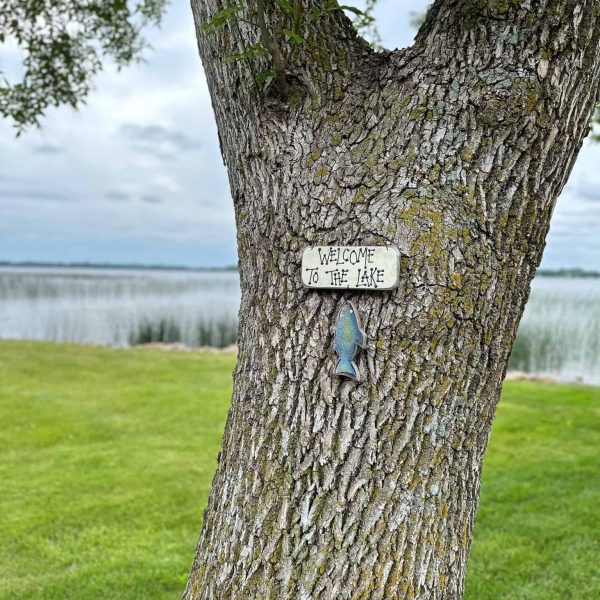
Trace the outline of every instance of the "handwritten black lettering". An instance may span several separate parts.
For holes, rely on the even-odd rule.
[[[347,287],[348,281],[348,269],[336,269],[324,272],[330,276],[330,285],[336,287]]]
[[[308,284],[310,285],[314,285],[318,284],[319,278],[318,268],[306,268],[306,270],[309,274],[308,279]]]
[[[370,288],[377,289],[380,283],[384,283],[384,269],[373,267],[369,267],[363,269],[359,268],[357,272],[356,288]]]

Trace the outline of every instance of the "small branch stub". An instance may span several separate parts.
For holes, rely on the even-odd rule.
[[[375,290],[382,291],[394,289],[398,284],[400,257],[400,253],[398,249],[392,246],[317,246],[306,248],[303,253],[301,270],[302,282],[305,287],[320,289],[353,289],[369,291]]]

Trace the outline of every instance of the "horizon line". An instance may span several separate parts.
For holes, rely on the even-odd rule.
[[[62,262],[58,261],[38,261],[34,260],[16,261],[0,260],[0,267],[28,267],[51,268],[81,268],[104,269],[127,269],[152,270],[197,271],[239,271],[238,266],[233,264],[218,266],[193,266],[166,264],[95,262],[83,261]],[[537,270],[536,275],[541,276],[554,276],[589,277],[600,278],[600,271],[592,270],[581,267],[559,267],[557,268],[541,268]]]
[[[218,271],[238,271],[238,265],[209,266],[192,266],[165,264],[97,262],[79,261],[66,262],[58,261],[38,261],[34,260],[14,261],[0,260],[0,267],[30,267],[53,268],[59,267],[64,268],[89,268],[122,269],[161,270]]]

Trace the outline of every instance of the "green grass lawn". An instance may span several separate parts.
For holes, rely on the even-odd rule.
[[[178,599],[182,593],[198,535],[202,511],[209,490],[229,400],[234,358],[229,355],[205,353],[170,353],[149,349],[122,350],[48,344],[1,342],[0,349],[0,599]],[[485,465],[481,508],[477,519],[467,585],[468,600],[559,600],[600,598],[600,388],[556,386],[530,383],[506,383]]]

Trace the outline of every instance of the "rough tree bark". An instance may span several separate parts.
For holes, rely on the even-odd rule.
[[[461,599],[472,526],[478,502],[481,465],[512,343],[542,252],[552,210],[588,129],[599,87],[600,2],[587,0],[437,0],[411,48],[378,54],[370,50],[339,11],[324,16],[306,30],[303,48],[287,58],[290,98],[259,97],[245,63],[229,64],[221,59],[244,42],[255,43],[257,34],[245,25],[208,37],[198,27],[224,5],[226,0],[192,0],[200,51],[209,84],[236,212],[242,297],[233,399],[200,540],[185,594],[185,599]],[[391,293],[338,293],[303,290],[300,277],[301,250],[307,245],[396,244],[403,254],[400,287]],[[345,296],[361,311],[371,346],[359,361],[364,380],[358,384],[333,377],[330,326]],[[303,10],[319,2],[302,1]]]

